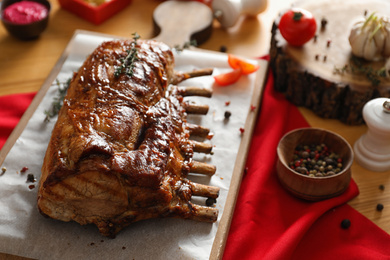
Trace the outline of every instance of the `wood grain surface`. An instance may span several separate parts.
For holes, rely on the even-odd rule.
[[[8,35],[4,27],[0,25],[0,95],[6,95],[16,93],[36,92],[40,89],[63,52],[75,30],[80,29],[115,35],[123,37],[131,37],[132,33],[136,32],[144,38],[155,38],[152,15],[154,10],[161,2],[156,0],[133,0],[132,4],[110,19],[98,26],[82,19],[60,8],[57,1],[51,0],[52,10],[48,28],[37,40],[24,42],[15,39]],[[229,53],[251,57],[258,57],[268,54],[272,23],[280,11],[290,6],[293,0],[270,0],[266,11],[254,18],[242,17],[236,26],[227,30],[222,29],[217,22],[213,22],[213,29],[211,37],[199,47],[208,50],[217,51],[224,45]],[[361,194],[348,203],[353,207],[376,224],[386,232],[390,234],[390,171],[378,173],[369,171],[354,163],[352,167],[352,177],[358,185]],[[366,125],[356,126],[348,126],[336,120],[322,119],[307,109],[299,108],[311,126],[328,129],[341,135],[352,145],[367,129]],[[0,259],[24,259],[19,257],[0,254]],[[376,206],[379,202],[385,206],[382,212],[376,211]],[[379,185],[385,185],[385,190],[379,189]]]

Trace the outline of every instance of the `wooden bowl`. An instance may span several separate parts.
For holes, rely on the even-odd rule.
[[[283,136],[280,141],[277,148],[278,161],[277,162],[277,174],[281,184],[285,188],[294,195],[302,199],[310,201],[318,201],[334,197],[343,193],[349,185],[351,178],[351,167],[353,160],[353,150],[346,140],[337,134],[323,129],[313,128],[301,128],[290,132]],[[299,145],[322,144],[326,144],[330,150],[338,154],[343,159],[343,167],[341,171],[335,175],[323,177],[313,177],[301,174],[293,170],[289,167],[289,163],[293,158],[295,148]]]

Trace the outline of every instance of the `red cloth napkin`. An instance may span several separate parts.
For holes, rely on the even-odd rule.
[[[4,96],[0,97],[0,149],[1,149],[9,136],[19,121],[21,117],[31,102],[36,93],[28,93],[26,94],[17,94]]]
[[[309,126],[295,106],[285,100],[282,94],[273,91],[273,78],[271,72],[265,88],[259,117],[255,130],[247,162],[247,172],[243,179],[224,255],[224,260],[237,259],[344,259],[390,259],[390,236],[366,218],[345,203],[352,198],[358,195],[358,190],[356,185],[353,181],[347,191],[341,196],[320,202],[311,203],[300,200],[292,196],[281,187],[275,174],[276,148],[281,137],[287,132],[295,128]],[[34,93],[0,97],[0,149],[17,123],[34,96]],[[341,229],[340,224],[343,219],[349,219],[351,223],[350,229]]]
[[[273,88],[273,75],[269,71],[269,77],[265,87],[260,113],[253,137],[246,166],[247,170],[242,182],[224,254],[223,260],[238,259],[300,259],[390,259],[390,236],[362,215],[345,203],[359,194],[359,190],[353,180],[345,193],[337,197],[319,202],[307,202],[296,198],[283,189],[278,180],[275,166],[277,158],[276,149],[279,141],[284,134],[296,128],[309,126],[296,107],[287,101],[282,94],[275,92]],[[351,226],[347,229],[342,229],[340,223],[345,219],[351,220]]]

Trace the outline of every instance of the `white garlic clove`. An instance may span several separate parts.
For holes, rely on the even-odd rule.
[[[374,40],[372,39],[367,38],[367,39],[364,46],[363,53],[362,57],[366,59],[367,60],[374,60],[377,55],[378,51],[379,52]]]
[[[357,25],[352,29],[349,37],[349,41],[352,48],[352,53],[355,55],[360,57],[364,50],[365,40],[366,42],[367,38],[362,32],[361,27]]]
[[[385,70],[387,78],[388,77],[390,77],[390,59],[389,57],[386,61],[385,66]]]
[[[350,32],[349,39],[350,42],[354,40],[356,36],[357,37],[361,32],[363,23],[365,22],[363,21],[358,21],[360,22],[356,22],[352,27]]]
[[[374,34],[373,39],[377,48],[378,52],[379,57],[384,47],[385,40],[385,36],[386,37],[384,33],[383,28],[380,28],[378,32]]]
[[[384,57],[390,57],[390,24],[387,24],[384,29],[385,39],[383,50],[382,54],[383,54]]]

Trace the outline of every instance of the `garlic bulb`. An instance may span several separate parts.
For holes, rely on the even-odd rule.
[[[386,77],[390,77],[390,58],[388,58],[386,62],[384,67],[385,69]]]
[[[352,53],[358,57],[364,58],[370,60],[380,59],[383,57],[390,57],[390,20],[386,18],[382,17],[378,18],[375,14],[371,14],[367,19],[356,22],[353,26],[349,37],[349,41],[352,49]]]

